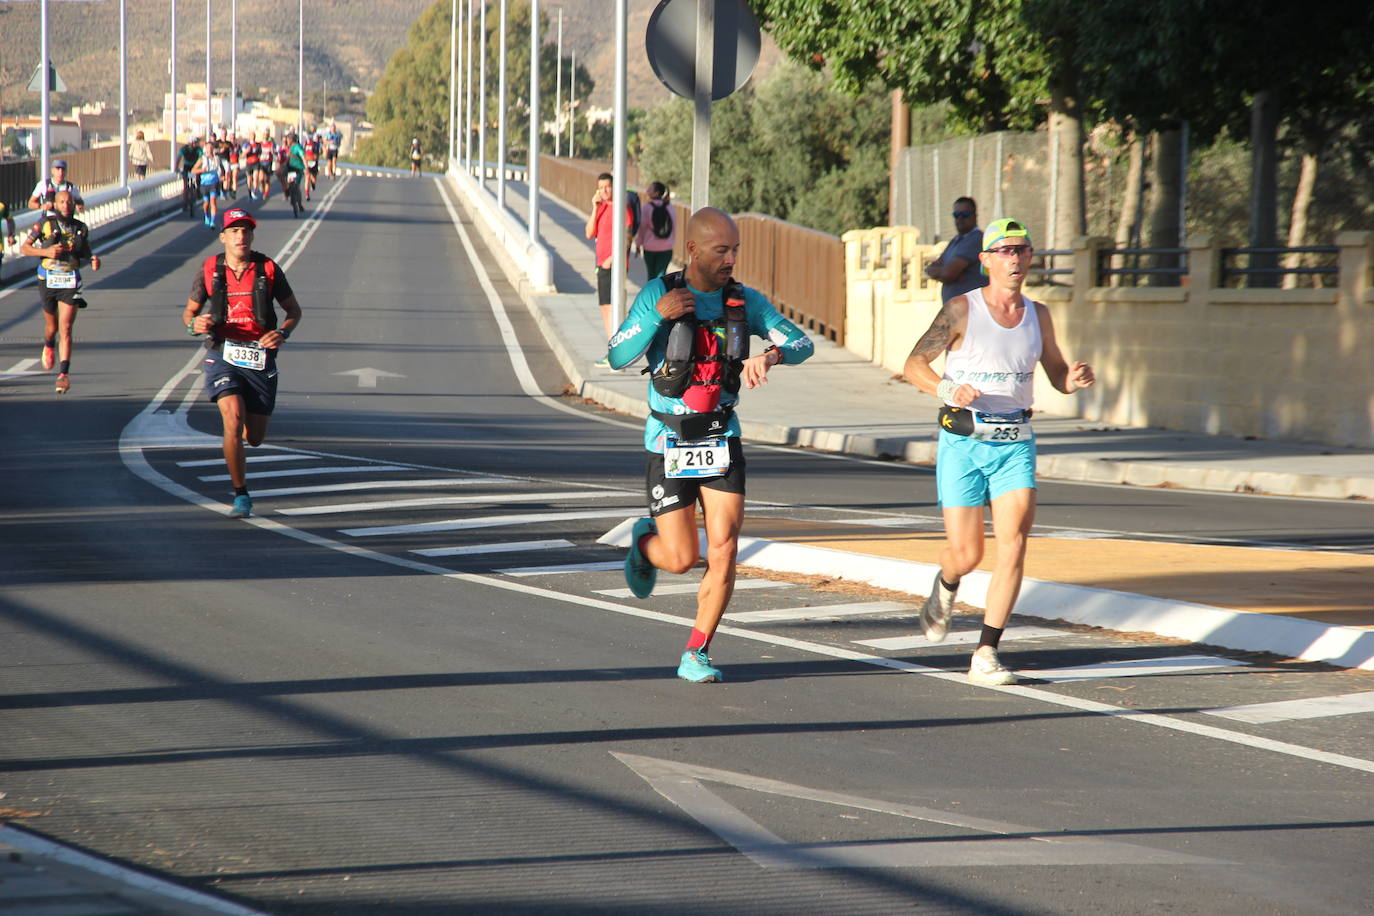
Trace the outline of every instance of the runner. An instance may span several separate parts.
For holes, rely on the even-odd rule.
[[[66,179],[68,163],[63,159],[56,159],[50,165],[50,177],[42,180],[37,183],[29,199],[29,206],[33,209],[40,209],[46,212],[52,212],[56,194],[61,191],[68,191],[73,197],[77,212],[84,212],[84,201],[76,185]]]
[[[182,179],[182,201],[183,211],[190,217],[194,212],[194,203],[200,199],[198,179],[193,177],[194,169],[203,156],[199,137],[193,137],[180,150],[177,157],[177,167]]]
[[[308,134],[304,148],[305,156],[304,162],[308,175],[308,179],[305,189],[305,200],[309,201],[318,178],[318,167],[321,149],[321,141],[317,132],[313,134]]]
[[[254,137],[250,135],[241,145],[241,160],[244,164],[245,176],[248,187],[250,199],[255,199],[261,196],[258,191],[258,166],[259,160],[258,145]]]
[[[1083,362],[1068,363],[1059,349],[1048,308],[1021,293],[1033,249],[1028,229],[1018,220],[1000,219],[987,226],[979,259],[989,283],[948,299],[905,363],[905,379],[942,401],[936,468],[938,493],[946,531],[946,545],[939,557],[940,569],[919,619],[927,640],[940,643],[946,636],[960,580],[981,562],[984,551],[984,506],[990,504],[997,556],[986,598],[981,636],[971,660],[968,678],[975,683],[1006,686],[1018,678],[1000,662],[997,648],[1022,584],[1026,547],[1036,508],[1034,432],[1030,424],[1035,370],[1038,361],[1054,388],[1066,394],[1091,386],[1095,380],[1092,368]],[[943,375],[935,373],[930,362],[944,354]]]
[[[269,200],[272,176],[276,166],[276,145],[270,133],[264,133],[264,139],[259,145],[259,166],[261,199],[265,202]]]
[[[218,213],[218,201],[222,194],[222,161],[218,153],[217,144],[212,141],[192,169],[192,175],[197,179],[203,204],[204,223],[207,228],[214,228]]]
[[[44,315],[44,342],[41,354],[42,369],[51,370],[54,366],[54,346],[56,342],[59,373],[55,386],[57,394],[66,394],[70,387],[69,374],[73,343],[72,331],[77,310],[87,306],[82,294],[80,268],[82,260],[89,260],[92,271],[101,269],[101,259],[91,251],[88,226],[73,216],[75,203],[72,192],[63,190],[56,193],[53,211],[46,212],[35,226],[21,247],[22,255],[41,258],[37,271],[41,303]]]
[[[225,253],[207,257],[196,273],[181,321],[191,336],[207,334],[204,385],[207,396],[218,406],[223,428],[223,452],[235,494],[229,517],[242,518],[252,515],[252,501],[247,488],[244,444],[256,447],[264,441],[278,388],[277,351],[299,324],[302,312],[282,269],[269,258],[251,249],[256,221],[244,209],[232,208],[224,212],[224,227],[218,236]],[[273,301],[280,305],[285,317],[279,328]],[[208,301],[209,310],[201,314]]]
[[[800,364],[814,352],[811,340],[758,293],[732,279],[741,237],[733,220],[719,209],[703,208],[692,216],[687,227],[687,269],[646,283],[610,344],[609,363],[615,369],[624,368],[646,353],[654,375],[647,395],[651,411],[643,441],[648,454],[646,485],[650,518],[638,519],[633,528],[625,575],[633,594],[643,599],[652,593],[658,568],[681,574],[691,569],[700,557],[695,504],[701,503],[707,542],[707,566],[698,592],[696,618],[676,675],[699,684],[723,679],[708,657],[710,643],[733,592],[738,544],[745,506],[745,463],[735,411],[740,383],[750,390],[766,383],[769,370],[780,363]],[[771,342],[760,355],[749,357],[748,345],[751,334]]]
[[[332,179],[337,177],[337,160],[342,140],[342,134],[338,131],[336,123],[331,123],[330,129],[327,133],[325,146],[326,158],[326,175]]]
[[[0,245],[0,268],[3,264],[5,246],[14,246],[16,242],[16,225],[7,205],[4,201],[0,199],[0,225],[5,226],[4,237],[4,245]],[[0,272],[0,288],[5,284],[2,271]]]
[[[227,161],[227,191],[230,199],[236,200],[240,165],[240,145],[235,138],[231,138],[226,134],[221,145],[221,153]]]
[[[293,210],[294,217],[305,211],[301,198],[304,188],[306,172],[306,151],[295,134],[288,135],[288,143],[283,150],[284,156],[282,176],[283,192],[288,198]]]

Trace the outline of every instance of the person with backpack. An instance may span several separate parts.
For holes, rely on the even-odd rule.
[[[646,189],[648,200],[642,204],[639,228],[634,240],[644,259],[647,279],[653,279],[664,275],[671,263],[675,244],[675,220],[668,190],[663,183],[654,181]]]
[[[778,364],[798,365],[811,356],[815,346],[803,331],[781,315],[762,294],[739,283],[732,277],[740,245],[739,229],[728,214],[708,206],[697,211],[687,224],[685,270],[648,281],[641,291],[616,335],[610,340],[609,365],[619,370],[646,354],[652,376],[647,394],[649,410],[643,441],[647,453],[646,492],[649,515],[634,522],[624,573],[632,594],[641,599],[652,595],[659,569],[682,574],[695,567],[700,552],[695,507],[700,502],[707,545],[707,567],[698,590],[696,615],[676,676],[691,683],[711,683],[723,679],[708,655],[710,643],[733,593],[738,545],[745,507],[745,461],[736,409],[741,391],[767,384],[769,371]],[[750,337],[760,337],[770,344],[758,355],[749,354]]]
[[[73,326],[77,311],[86,307],[80,270],[83,261],[88,262],[92,270],[100,270],[102,259],[91,251],[88,225],[74,217],[75,197],[70,190],[60,190],[55,195],[52,209],[45,212],[21,246],[21,254],[40,259],[37,272],[44,323],[44,343],[41,352],[41,365],[44,370],[51,370],[56,362],[59,372],[55,386],[56,394],[66,394],[70,388],[69,372],[73,346]]]
[[[245,518],[252,515],[252,501],[247,488],[244,443],[256,447],[264,441],[278,387],[277,353],[301,321],[302,311],[281,268],[272,259],[251,249],[256,220],[241,207],[225,210],[219,239],[225,251],[208,257],[199,265],[181,320],[189,336],[208,335],[203,367],[205,395],[218,406],[223,426],[223,453],[235,494],[228,517]],[[285,317],[279,326],[274,304],[279,305]]]

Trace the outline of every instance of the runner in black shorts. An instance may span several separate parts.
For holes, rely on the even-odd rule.
[[[65,394],[70,388],[69,372],[73,346],[73,327],[77,311],[87,305],[82,293],[80,269],[82,260],[88,260],[93,270],[100,270],[101,259],[91,251],[88,226],[73,216],[75,201],[71,192],[63,190],[56,193],[51,211],[46,212],[32,230],[21,247],[21,254],[41,258],[38,271],[40,298],[44,315],[44,341],[40,363],[45,370],[53,369],[56,355],[59,372],[55,385],[56,394]]]
[[[229,518],[250,517],[253,504],[247,489],[244,444],[255,446],[262,444],[274,408],[278,381],[277,352],[301,321],[301,310],[281,268],[269,258],[251,249],[255,219],[243,209],[233,208],[224,212],[224,227],[218,236],[225,253],[206,258],[197,271],[182,319],[188,335],[209,334],[203,379],[208,398],[218,406],[223,426],[223,451],[235,494]],[[279,327],[274,302],[286,315]]]
[[[643,440],[647,455],[646,484],[650,516],[633,524],[625,578],[636,598],[652,595],[658,568],[681,574],[695,566],[700,556],[697,508],[699,504],[707,541],[707,563],[698,592],[696,617],[677,671],[678,678],[699,684],[723,679],[706,653],[733,592],[739,535],[744,521],[745,464],[736,409],[741,390],[767,384],[769,370],[782,363],[797,365],[813,354],[812,341],[759,293],[732,278],[741,238],[733,220],[719,209],[703,208],[693,215],[687,227],[687,270],[651,280],[641,290],[621,327],[609,343],[609,365],[619,370],[645,355],[654,374],[647,394],[650,411]],[[752,336],[771,342],[763,352],[750,357],[747,344]]]

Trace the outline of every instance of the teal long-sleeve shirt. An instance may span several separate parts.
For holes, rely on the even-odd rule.
[[[655,278],[645,285],[635,300],[626,318],[610,341],[608,358],[612,367],[619,369],[629,365],[646,353],[649,364],[655,371],[663,364],[668,336],[672,323],[659,314],[655,305],[667,290],[662,278]],[[803,331],[780,314],[763,295],[745,286],[746,318],[750,334],[766,340],[778,348],[784,365],[798,365],[814,353],[814,344]],[[723,289],[710,292],[702,292],[688,285],[695,301],[695,316],[702,321],[720,319],[724,314]],[[661,413],[678,415],[692,413],[682,400],[662,396],[648,383],[648,407]],[[664,436],[671,431],[665,424],[651,415],[647,418],[644,439],[645,449],[662,454]],[[732,412],[726,436],[741,436],[738,416]],[[736,405],[740,395],[724,391],[719,406],[723,408]]]

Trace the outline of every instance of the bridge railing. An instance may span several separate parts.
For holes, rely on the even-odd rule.
[[[79,151],[52,154],[52,159],[64,159],[68,164],[67,177],[84,193],[115,184],[119,179],[121,146],[115,145]],[[21,211],[26,208],[29,196],[39,179],[40,159],[30,158],[0,162],[0,199],[9,205],[12,211]],[[171,145],[169,140],[148,141],[154,159],[148,170],[152,174],[170,169]],[[130,166],[129,173],[131,179],[135,176]]]

